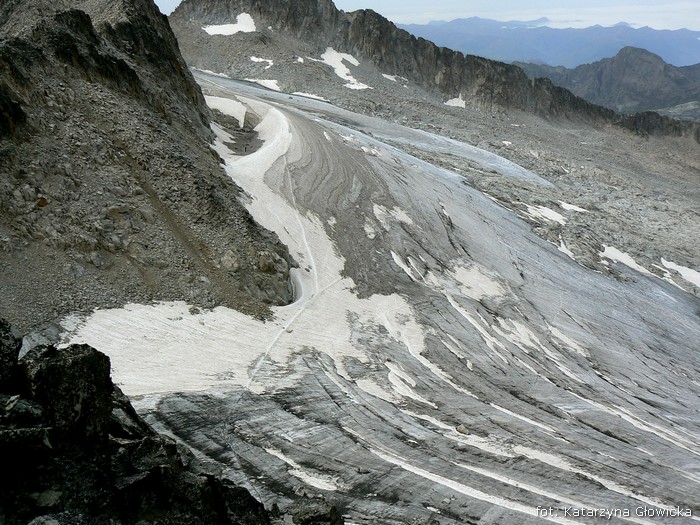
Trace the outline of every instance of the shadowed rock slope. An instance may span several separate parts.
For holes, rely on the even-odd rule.
[[[167,20],[150,0],[123,1],[87,0],[78,2],[31,0],[13,0],[0,6],[0,280],[3,288],[0,303],[9,319],[23,329],[75,311],[152,300],[183,300],[208,308],[222,303],[264,317],[269,304],[287,304],[292,298],[288,277],[290,258],[275,236],[257,226],[239,201],[242,193],[221,170],[219,158],[210,148],[209,110],[181,55]]]
[[[217,36],[207,38],[202,26],[232,23],[238,14],[247,13],[259,21],[260,38],[265,41],[271,33],[278,32],[303,41],[311,51],[318,52],[329,46],[371,62],[382,71],[408,79],[433,93],[462,98],[472,105],[483,107],[498,106],[526,111],[548,118],[565,118],[600,123],[613,123],[644,134],[656,133],[697,137],[697,126],[672,121],[664,117],[622,117],[611,110],[591,103],[543,78],[529,79],[519,67],[439,47],[427,40],[413,36],[372,10],[359,10],[348,14],[338,10],[330,0],[290,2],[271,0],[256,2],[249,0],[185,0],[170,17],[188,63],[200,67],[226,61],[226,44]]]

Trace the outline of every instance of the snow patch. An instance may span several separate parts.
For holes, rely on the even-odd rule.
[[[247,109],[245,105],[233,99],[209,96],[205,96],[205,101],[210,108],[220,111],[237,119],[241,127],[244,125]]]
[[[364,230],[367,236],[370,240],[373,240],[376,236],[376,231],[373,226],[368,220],[364,224]]]
[[[249,82],[253,82],[258,84],[266,88],[275,91],[280,92],[282,91],[278,84],[278,80],[257,79],[247,78],[245,80]]]
[[[289,458],[280,451],[272,448],[266,448],[265,451],[269,454],[281,460],[290,466],[292,470],[288,470],[289,474],[299,479],[305,483],[318,489],[328,491],[334,491],[338,490],[338,486],[331,480],[327,476],[323,476],[312,474],[305,470],[297,463],[293,460]]]
[[[369,451],[381,459],[389,463],[397,466],[415,475],[433,482],[472,498],[527,515],[538,517],[541,515],[536,508],[515,501],[509,500],[499,495],[493,495],[471,487],[459,482],[434,473],[409,463],[405,460],[388,451],[384,451],[370,447]],[[566,525],[576,525],[577,522],[562,517],[558,517],[553,513],[541,518],[545,520]]]
[[[390,252],[394,261],[411,279],[413,282],[418,281],[413,274],[412,270],[409,265],[405,262],[403,260],[400,256],[393,251]]]
[[[559,251],[563,252],[565,254],[573,260],[575,260],[575,258],[573,252],[568,248],[563,239],[561,235],[559,237],[560,243],[558,247]]]
[[[300,92],[294,92],[293,95],[301,96],[307,98],[313,99],[326,102],[329,102],[329,100],[317,95],[308,93]]]
[[[228,78],[228,79],[232,78],[230,76],[223,73],[219,73],[212,71],[209,70],[192,67],[191,69],[208,75],[215,76],[223,78]]]
[[[271,68],[274,64],[273,60],[261,58],[253,56],[252,57],[251,55],[250,60],[257,63],[265,63],[269,64],[265,67],[266,70]]]
[[[462,98],[462,94],[460,93],[459,97],[451,99],[445,102],[445,105],[455,107],[466,108],[466,100]]]
[[[563,201],[559,201],[559,204],[563,210],[572,211],[584,213],[589,213],[589,210],[567,203]]]
[[[662,263],[665,267],[669,269],[674,270],[680,274],[683,279],[693,284],[700,289],[700,272],[686,267],[681,266],[670,261],[662,259]]]
[[[605,250],[599,253],[600,257],[606,258],[615,262],[623,264],[643,274],[649,275],[653,275],[650,271],[638,264],[636,262],[630,255],[619,250],[613,247],[604,245]]]
[[[579,354],[585,357],[589,357],[590,356],[589,352],[575,341],[558,329],[552,326],[548,326],[550,331],[554,337],[575,351]]]
[[[541,219],[553,222],[556,222],[562,225],[565,225],[567,221],[565,217],[557,212],[547,207],[543,206],[536,206],[526,205],[528,210],[528,214],[535,219]]]
[[[237,16],[236,24],[212,25],[201,28],[210,35],[221,35],[228,36],[239,33],[248,33],[257,31],[253,18],[248,13],[242,13]]]
[[[392,404],[396,404],[399,400],[395,396],[390,393],[386,391],[373,381],[365,378],[366,379],[359,379],[355,381],[358,387],[365,392],[377,398],[385,401]]]
[[[413,220],[407,215],[405,211],[400,208],[395,206],[393,209],[389,210],[383,206],[374,203],[373,210],[374,214],[386,231],[391,230],[391,220],[404,223],[404,224],[413,225]]]
[[[458,282],[459,289],[465,296],[478,301],[487,297],[498,297],[506,295],[507,291],[496,279],[496,277],[489,275],[476,264],[468,268],[464,267],[458,267],[448,273]]]
[[[329,46],[321,56],[322,61],[333,68],[337,76],[346,81],[345,87],[356,90],[372,89],[371,87],[360,82],[355,79],[348,68],[343,62],[346,61],[355,66],[359,66],[361,64],[352,55],[344,53],[340,53]]]

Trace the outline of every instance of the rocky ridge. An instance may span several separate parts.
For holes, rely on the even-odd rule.
[[[75,311],[155,300],[186,300],[191,304],[209,308],[223,303],[258,316],[268,315],[268,304],[285,304],[293,299],[287,272],[293,261],[275,236],[256,225],[239,200],[244,196],[220,168],[220,158],[208,147],[214,137],[209,128],[210,111],[182,58],[167,20],[151,1],[63,1],[19,0],[3,4],[0,29],[0,276],[4,291],[0,303],[7,316],[23,330]]]
[[[254,2],[250,0],[185,0],[170,17],[188,63],[197,67],[205,63],[226,62],[226,46],[209,45],[224,39],[214,36],[213,40],[201,35],[203,26],[233,22],[238,14],[246,13],[262,21],[260,30],[263,36],[266,31],[280,32],[307,43],[309,49],[319,53],[328,46],[371,62],[384,72],[405,78],[434,94],[466,100],[472,106],[484,108],[498,107],[521,110],[548,118],[567,118],[602,124],[613,124],[644,134],[664,134],[693,137],[700,142],[700,127],[659,116],[622,117],[611,110],[591,103],[543,78],[529,79],[520,67],[439,47],[427,40],[415,37],[372,10],[359,10],[348,14],[338,10],[330,0],[293,2]]]

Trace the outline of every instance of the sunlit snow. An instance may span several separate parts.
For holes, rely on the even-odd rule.
[[[242,13],[237,16],[237,20],[235,24],[214,25],[202,27],[202,29],[211,35],[220,35],[229,36],[240,32],[245,33],[256,32],[256,27],[253,19],[248,13]]]
[[[278,84],[279,80],[258,79],[246,78],[245,80],[249,82],[253,82],[258,84],[266,88],[275,91],[280,92],[282,91]]]
[[[460,96],[456,98],[451,99],[445,102],[445,105],[455,107],[466,108],[466,100],[462,98],[462,97],[461,93]]]
[[[616,248],[609,246],[604,246],[605,250],[599,254],[600,256],[625,265],[640,272],[641,273],[649,275],[654,275],[639,264],[628,254],[623,252]]]
[[[356,90],[372,89],[371,87],[356,80],[348,68],[343,62],[346,61],[356,67],[360,65],[359,61],[349,54],[345,53],[340,53],[329,46],[321,56],[322,61],[333,68],[337,76],[346,81],[345,87]]]
[[[686,267],[681,266],[672,262],[662,259],[662,263],[665,267],[669,269],[674,270],[680,274],[683,279],[691,283],[700,288],[700,272]]]
[[[266,70],[271,68],[274,64],[273,60],[261,58],[253,56],[252,57],[251,55],[250,60],[257,63],[265,63],[269,64],[265,67]]]

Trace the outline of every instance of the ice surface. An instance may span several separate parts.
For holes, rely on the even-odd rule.
[[[221,89],[235,85],[236,103],[223,109],[256,113],[262,147],[250,156],[236,157],[223,145],[231,138],[218,126],[216,147],[228,173],[250,198],[246,205],[256,220],[277,234],[300,266],[291,273],[299,292],[295,304],[273,309],[273,318],[264,323],[224,308],[196,313],[180,302],[101,311],[71,327],[76,341],[86,340],[111,356],[116,378],[127,393],[146,392],[150,411],[183,404],[173,419],[190,445],[203,451],[216,447],[247,464],[244,474],[263,496],[270,502],[305,483],[312,490],[332,490],[353,522],[430,520],[429,507],[439,510],[446,525],[461,523],[469,516],[483,516],[495,523],[535,525],[544,521],[531,514],[537,504],[632,508],[643,503],[659,509],[676,502],[695,505],[700,469],[697,398],[700,386],[697,352],[700,342],[694,298],[655,279],[619,279],[583,268],[532,233],[532,226],[467,185],[462,177],[386,145],[404,141],[439,158],[443,151],[498,170],[500,174],[543,183],[536,174],[457,142],[345,111],[321,101],[272,92],[244,83],[212,78]],[[570,218],[575,210],[554,201],[551,207]],[[164,392],[203,392],[201,396],[174,394],[155,404]],[[618,525],[645,520],[611,520]],[[353,122],[354,131],[339,122]]]

